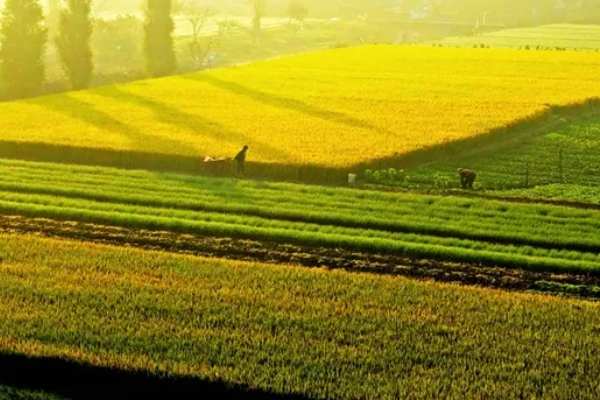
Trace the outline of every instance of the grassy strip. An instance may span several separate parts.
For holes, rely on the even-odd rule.
[[[62,397],[60,397],[49,393],[45,393],[41,391],[22,389],[12,387],[3,385],[0,384],[0,400],[69,400]]]
[[[600,225],[600,213],[596,211],[569,210],[552,206],[519,205],[481,200],[447,199],[431,196],[383,195],[378,199],[373,197],[373,193],[336,189],[311,188],[299,185],[259,184],[239,184],[234,181],[200,179],[196,182],[175,176],[166,182],[162,176],[149,175],[147,183],[137,179],[129,180],[129,174],[123,173],[124,179],[116,178],[110,183],[93,183],[93,173],[81,183],[78,173],[70,181],[69,176],[56,180],[37,171],[23,175],[9,168],[0,180],[0,189],[28,193],[38,193],[90,200],[154,207],[207,212],[243,214],[262,218],[396,232],[407,232],[501,243],[595,252],[600,251],[600,238],[596,235]]]
[[[596,254],[491,244],[472,241],[411,234],[399,234],[357,229],[286,222],[239,216],[199,214],[139,207],[106,204],[39,196],[21,197],[15,194],[12,201],[0,200],[0,211],[36,217],[43,217],[148,229],[163,230],[185,233],[253,239],[313,246],[333,247],[356,251],[402,254],[409,256],[519,267],[525,269],[551,271],[574,271],[592,273],[600,273],[600,257]]]
[[[600,312],[596,304],[427,283],[416,283],[404,279],[210,260],[69,242],[0,235],[0,349],[32,356],[55,356],[105,366],[167,374],[182,374],[281,393],[300,393],[320,399],[406,398],[425,399],[503,398],[534,397],[595,399],[600,388],[598,381],[600,349]]]

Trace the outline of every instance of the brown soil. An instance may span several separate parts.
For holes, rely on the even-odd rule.
[[[0,216],[0,233],[34,234],[46,237],[72,239],[89,242],[171,252],[181,254],[278,264],[293,264],[302,266],[344,270],[355,272],[404,276],[422,280],[431,280],[521,291],[542,291],[556,294],[595,299],[600,299],[600,278],[582,274],[570,273],[560,274],[544,272],[534,272],[511,268],[493,267],[466,263],[444,262],[386,255],[351,252],[341,249],[319,248],[226,238],[206,237],[165,232],[132,229],[76,222],[69,222],[13,216]]]

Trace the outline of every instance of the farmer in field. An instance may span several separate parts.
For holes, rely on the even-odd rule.
[[[237,167],[237,176],[244,177],[245,167],[245,163],[249,147],[248,146],[244,146],[242,150],[235,156],[234,161],[236,163]]]
[[[464,189],[473,189],[473,184],[476,178],[476,173],[470,170],[459,168],[458,171],[461,181],[461,187]]]

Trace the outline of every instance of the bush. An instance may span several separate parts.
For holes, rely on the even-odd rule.
[[[373,171],[370,169],[366,169],[364,173],[365,181],[368,182],[373,182]]]
[[[397,172],[395,168],[390,168],[388,171],[388,175],[391,182],[392,180],[392,182],[397,180]]]
[[[377,183],[380,183],[381,179],[381,175],[380,171],[375,171],[373,174],[373,181]]]
[[[379,170],[380,178],[380,179],[382,183],[386,183],[389,182],[390,179],[389,174],[387,170],[381,170],[380,172]]]

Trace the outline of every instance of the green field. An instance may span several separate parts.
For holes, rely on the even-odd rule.
[[[543,397],[568,399],[575,392],[580,399],[595,399],[598,389],[600,311],[597,304],[572,301],[559,301],[554,298],[416,282],[403,279],[223,261],[6,235],[0,236],[0,312],[0,350],[20,352],[34,359],[41,356],[72,359],[98,366],[141,370],[235,384],[276,393],[303,394],[309,398],[382,399],[410,398],[427,399],[442,396],[447,399]]]
[[[411,194],[398,194],[291,184],[194,177],[180,175],[12,161],[1,161],[0,166],[0,212],[15,214],[184,233],[253,239],[313,246],[321,246],[373,253],[400,254],[409,256],[517,267],[536,270],[600,272],[600,237],[597,233],[600,226],[600,211],[571,209],[564,207],[516,204],[506,202]]]
[[[463,37],[450,37],[432,43],[448,46],[470,47],[483,45],[493,48],[524,48],[528,45],[531,50],[540,49],[550,49],[554,50],[557,48],[569,50],[596,50],[600,49],[600,25],[580,25],[556,24],[530,28],[509,29]]]
[[[534,201],[539,200],[546,200],[554,202],[561,202],[564,204],[586,207],[590,205],[600,205],[600,185],[591,186],[572,184],[551,184],[549,185],[542,185],[531,188],[517,189],[497,191],[490,191],[485,195],[497,196],[507,198],[513,198],[526,199]]]
[[[594,187],[600,184],[598,177],[600,173],[600,117],[594,112],[582,117],[573,116],[563,120],[556,116],[557,124],[544,129],[532,130],[529,135],[525,134],[506,140],[499,139],[485,146],[475,149],[467,149],[448,156],[442,156],[407,171],[413,183],[418,184],[458,187],[455,169],[460,166],[471,168],[478,172],[478,183],[480,188],[491,189],[525,189],[536,186],[569,184],[571,188],[579,185],[579,190],[571,190],[566,199],[597,202],[584,194],[580,196],[577,192],[595,192]],[[544,188],[535,192],[542,197],[557,198],[552,189],[548,189],[548,196],[543,196]]]

